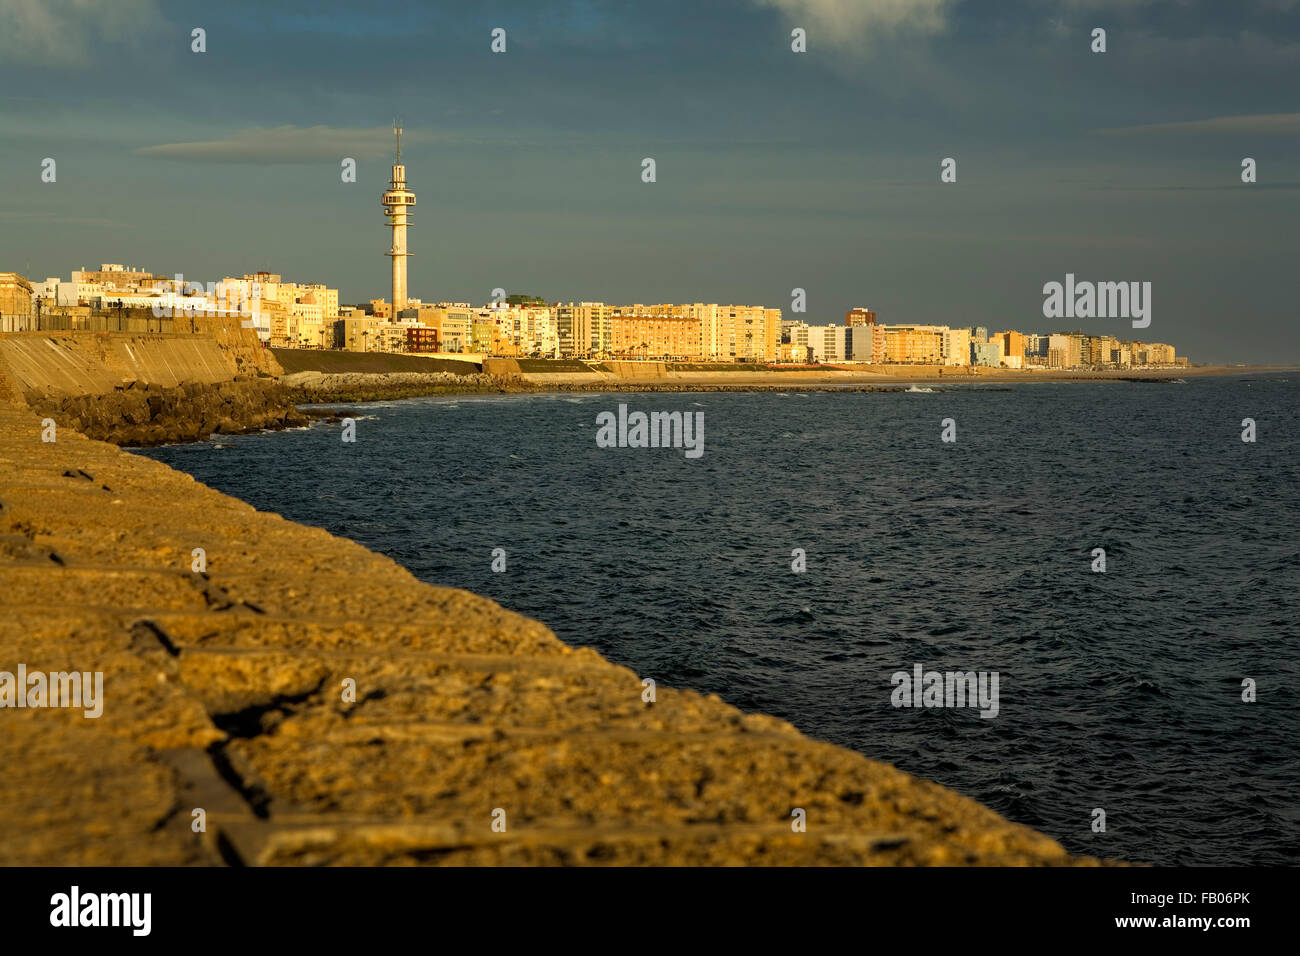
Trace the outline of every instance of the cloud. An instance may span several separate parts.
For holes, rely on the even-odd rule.
[[[954,0],[754,0],[759,6],[780,8],[792,25],[808,29],[809,44],[826,42],[841,47],[862,47],[873,41],[879,34],[900,32],[935,33],[942,31],[947,26],[947,10]]]
[[[95,52],[104,47],[136,47],[163,22],[155,0],[3,0],[0,4],[0,61],[64,67],[89,67],[99,60]]]
[[[285,125],[277,127],[253,127],[234,132],[223,139],[155,145],[136,149],[134,154],[188,162],[269,165],[340,162],[342,158],[373,159],[391,155],[395,146],[392,127],[360,128],[335,128],[327,126],[300,127]],[[404,142],[425,142],[434,138],[428,133],[419,131],[403,131]]]
[[[1265,114],[1225,116],[1200,120],[1096,129],[1092,132],[1104,135],[1129,135],[1179,133],[1282,135],[1300,135],[1300,113],[1286,114]]]

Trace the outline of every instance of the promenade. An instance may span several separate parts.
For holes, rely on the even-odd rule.
[[[643,702],[642,676],[557,640],[546,627],[469,593],[422,584],[397,564],[352,542],[257,510],[165,466],[60,428],[55,442],[42,442],[41,418],[0,394],[0,671],[103,673],[102,717],[71,707],[0,708],[0,864],[154,865],[681,864],[1059,865],[1084,863],[1041,834],[1008,822],[972,800],[846,750],[810,740],[779,719],[739,712],[716,698],[659,686],[654,704]],[[196,547],[206,554],[206,571],[192,571]],[[792,829],[796,807],[806,814],[806,832]]]

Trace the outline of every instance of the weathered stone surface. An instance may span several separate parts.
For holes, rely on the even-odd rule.
[[[103,394],[72,395],[55,392],[29,391],[26,400],[34,412],[54,419],[61,426],[74,428],[91,437],[121,445],[144,446],[205,439],[214,434],[227,434],[303,425],[309,420],[294,407],[296,395],[273,380],[253,378],[211,383],[187,383],[171,387],[129,382]]]
[[[851,752],[807,739],[779,719],[742,713],[713,697],[659,687],[654,705],[644,704],[638,675],[560,642],[543,626],[469,593],[421,584],[397,564],[352,542],[257,511],[168,468],[61,428],[56,443],[42,443],[39,416],[0,404],[0,669],[103,671],[104,715],[94,720],[72,709],[0,709],[0,864],[872,864],[1081,864],[1053,841],[946,789]],[[807,833],[791,831],[791,810],[807,811]],[[207,572],[191,571],[191,551],[205,548]],[[193,809],[206,811],[207,833],[191,832]],[[506,832],[491,829],[496,809],[505,811]],[[344,698],[344,681],[355,681],[355,699]]]

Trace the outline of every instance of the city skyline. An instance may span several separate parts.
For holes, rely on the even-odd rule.
[[[410,299],[401,308],[378,297],[358,306],[339,302],[338,290],[321,283],[300,283],[266,271],[205,281],[164,276],[120,263],[102,263],[98,270],[73,270],[68,281],[54,276],[34,284],[14,272],[0,272],[0,331],[87,329],[110,324],[140,331],[172,331],[187,317],[238,317],[266,347],[422,353],[451,356],[571,359],[637,359],[676,362],[719,362],[893,366],[964,366],[1041,370],[1188,366],[1189,358],[1167,343],[1058,329],[1056,333],[992,328],[881,322],[875,310],[859,306],[845,312],[842,324],[810,324],[802,311],[786,319],[779,308],[738,304],[562,302],[499,289],[486,305]],[[1104,312],[1129,299],[1122,289],[1103,289]],[[393,290],[404,297],[404,277],[394,267]],[[394,167],[394,183],[405,178],[400,166]]]
[[[1187,17],[1160,4],[1070,3],[1050,13],[1012,2],[990,12],[962,2],[847,5],[816,0],[735,0],[703,11],[669,2],[652,11],[573,2],[543,15],[512,3],[469,13],[449,7],[359,13],[342,4],[287,4],[273,13],[127,0],[115,6],[19,2],[0,10],[5,143],[0,145],[0,263],[35,280],[109,258],[198,275],[237,275],[267,269],[338,287],[342,301],[361,302],[385,293],[389,279],[373,205],[392,165],[391,114],[405,117],[404,159],[421,185],[424,214],[412,240],[409,294],[425,300],[486,301],[498,286],[563,300],[570,289],[593,301],[765,302],[789,312],[792,290],[804,289],[810,318],[828,320],[866,302],[899,323],[1041,327],[1042,285],[1069,273],[1154,286],[1153,337],[1207,362],[1300,362],[1287,269],[1297,239],[1300,120],[1286,94],[1300,72],[1300,31],[1281,3],[1255,2],[1224,10],[1203,2]],[[1127,321],[1091,319],[1086,331],[1128,337]],[[109,75],[114,97],[86,91],[88,70]],[[1090,53],[1089,32],[1106,25],[1108,52]],[[1242,157],[1258,161],[1258,182],[1240,182]],[[357,160],[356,183],[339,180],[342,158]],[[941,160],[956,158],[956,182],[940,182]],[[791,51],[793,28],[807,29],[807,53]],[[58,160],[57,182],[40,181],[44,158]],[[642,159],[656,159],[656,182],[642,182]],[[205,52],[191,52],[193,28],[205,30]],[[505,52],[492,53],[494,29],[506,30]],[[394,72],[369,68],[382,50]],[[1069,116],[1045,107],[1070,101]]]

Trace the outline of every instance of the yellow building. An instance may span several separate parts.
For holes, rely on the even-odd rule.
[[[560,350],[563,355],[585,357],[602,355],[612,350],[612,320],[617,308],[602,302],[556,303],[555,310],[555,320]]]
[[[465,353],[474,351],[475,324],[482,321],[477,311],[470,307],[421,305],[416,308],[415,320],[421,325],[436,330],[441,352]],[[481,351],[490,351],[494,333],[491,324],[486,324],[478,330],[478,341],[480,345],[487,344]]]
[[[11,331],[29,328],[33,312],[33,290],[29,281],[21,275],[13,272],[0,272],[0,331]]]
[[[780,342],[781,310],[732,305],[719,308],[720,317],[732,343],[732,358],[737,361],[762,362],[775,360]]]
[[[486,354],[491,353],[496,336],[497,324],[490,313],[481,312],[473,314],[470,318],[470,346],[468,351],[477,354]]]
[[[639,315],[616,315],[611,317],[611,354],[617,357],[636,358],[652,358],[674,360],[698,360],[701,353],[701,327],[699,321],[691,317]]]
[[[382,319],[371,316],[347,317],[338,320],[342,327],[341,346],[344,350],[359,352],[380,351],[379,327],[384,323]]]
[[[885,337],[884,362],[888,363],[909,364],[943,364],[944,342],[943,333],[946,327],[938,326],[887,325],[883,329]]]
[[[1003,348],[1003,354],[1005,358],[1018,358],[1023,359],[1025,355],[1025,335],[1017,331],[1010,330],[996,333],[997,337],[1002,340]]]
[[[778,360],[781,340],[781,310],[755,306],[694,303],[676,304],[667,303],[654,305],[615,306],[615,314],[645,316],[667,316],[696,319],[700,327],[699,355],[705,360],[722,362],[735,361],[767,362]]]

